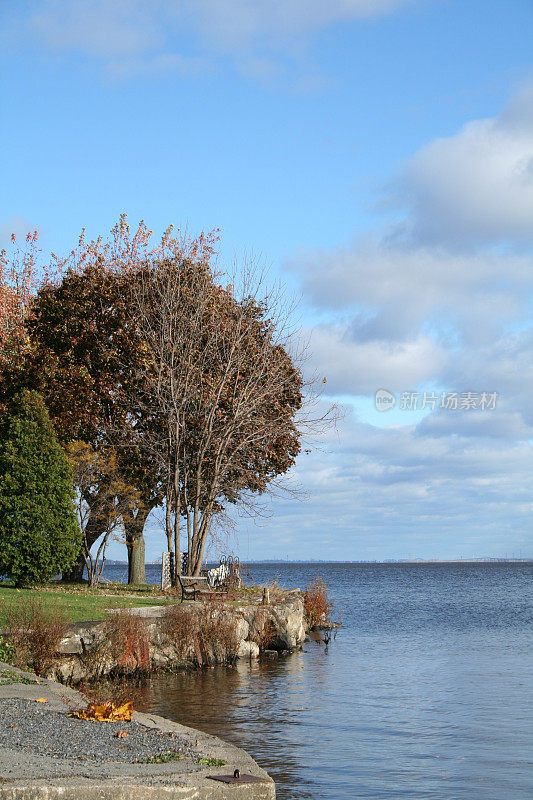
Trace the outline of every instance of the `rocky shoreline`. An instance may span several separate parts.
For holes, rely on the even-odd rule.
[[[70,716],[71,711],[87,706],[87,698],[70,687],[0,663],[0,800],[54,800],[67,797],[71,800],[145,800],[159,798],[190,800],[218,800],[231,797],[246,800],[275,800],[275,786],[271,778],[246,752],[215,737],[150,714],[133,713],[133,720],[114,723],[81,720]],[[233,775],[235,770],[239,771],[240,778],[227,785],[216,778]],[[157,764],[153,757],[172,752],[173,758]]]
[[[177,606],[184,619],[183,623],[185,630],[196,616],[223,614],[233,629],[231,646],[215,641],[207,643],[200,652],[192,646],[190,652],[185,652],[178,641],[173,641],[165,630],[165,621],[169,607],[155,606],[132,608],[127,613],[143,621],[146,643],[142,661],[137,655],[128,660],[109,647],[109,621],[74,623],[60,644],[54,665],[47,672],[48,677],[71,684],[94,680],[117,673],[128,674],[155,669],[180,669],[204,664],[225,663],[236,658],[257,659],[262,654],[271,658],[300,648],[307,636],[302,595],[299,590],[286,592],[275,602],[265,604],[258,599],[223,607],[223,611],[211,608],[203,601],[188,601]]]

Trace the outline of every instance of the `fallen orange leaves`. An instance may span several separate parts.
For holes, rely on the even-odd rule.
[[[35,702],[44,703],[48,702],[47,698],[36,698]]]
[[[111,702],[105,702],[100,704],[90,703],[83,709],[72,712],[70,716],[80,719],[104,722],[130,721],[133,713],[132,701],[119,706]]]

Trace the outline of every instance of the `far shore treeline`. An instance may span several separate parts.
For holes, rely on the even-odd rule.
[[[143,530],[149,513],[156,507],[164,509],[165,550],[187,553],[187,573],[199,574],[208,538],[223,530],[227,504],[248,504],[274,486],[296,461],[303,429],[330,421],[331,409],[320,416],[304,400],[312,389],[302,374],[302,354],[290,332],[290,308],[280,290],[270,288],[258,266],[248,262],[228,274],[216,266],[217,232],[191,238],[168,229],[157,244],[143,222],[133,232],[124,214],[106,239],[87,241],[84,234],[67,258],[53,257],[43,265],[35,232],[0,257],[0,572],[19,583],[43,580],[60,571],[66,581],[80,581],[86,566],[92,584],[99,580],[109,537],[119,532],[127,545],[129,582],[145,583]]]

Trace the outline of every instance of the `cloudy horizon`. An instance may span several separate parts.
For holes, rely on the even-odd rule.
[[[0,248],[12,232],[39,229],[44,249],[67,251],[83,226],[91,237],[107,232],[122,211],[160,231],[171,222],[195,232],[221,226],[221,260],[254,250],[301,300],[299,310],[311,355],[308,369],[324,378],[322,403],[339,403],[344,417],[300,458],[288,479],[306,498],[286,494],[266,503],[267,516],[258,523],[241,518],[229,546],[243,558],[366,560],[425,558],[531,556],[533,391],[533,67],[529,39],[533,9],[519,0],[495,3],[493,18],[487,20],[480,0],[467,9],[456,0],[349,0],[216,3],[211,0],[121,0],[115,3],[47,0],[3,7],[3,68],[12,76],[4,91],[4,187],[0,208]],[[146,534],[148,560],[156,559],[165,539],[154,520]],[[108,557],[125,558],[125,547],[114,542]],[[376,392],[382,390],[390,407],[376,407]]]

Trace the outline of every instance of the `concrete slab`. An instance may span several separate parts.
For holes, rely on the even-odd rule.
[[[91,760],[73,753],[64,742],[64,756],[52,756],[32,751],[31,742],[25,747],[0,747],[0,800],[154,800],[161,798],[188,800],[275,800],[275,786],[269,775],[243,750],[205,733],[170,721],[156,715],[134,713],[133,723],[162,734],[179,736],[192,754],[182,761],[154,764]],[[16,683],[0,686],[0,699],[19,699],[31,704],[43,698],[48,701],[38,706],[45,712],[66,714],[74,708],[80,708],[87,702],[83,694],[48,679],[39,679],[38,683]],[[209,778],[213,775],[233,773],[234,769],[260,777],[261,783],[225,785]],[[30,680],[37,680],[35,676],[0,663],[0,678],[9,670]],[[198,763],[199,758],[224,760],[226,764],[220,767],[209,767]],[[90,723],[96,726],[110,723]]]

